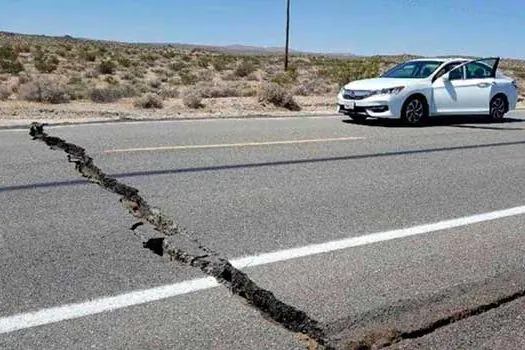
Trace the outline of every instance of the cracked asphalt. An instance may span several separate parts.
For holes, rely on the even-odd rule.
[[[512,112],[505,123],[493,124],[465,117],[415,129],[372,121],[365,125],[350,124],[344,117],[264,119],[110,124],[48,128],[48,132],[86,148],[100,168],[139,189],[142,196],[199,235],[199,240],[230,258],[248,256],[500,210],[525,205],[525,112]],[[133,222],[122,209],[117,197],[93,185],[84,184],[62,153],[51,151],[30,139],[27,131],[0,131],[0,199],[3,204],[0,219],[0,318],[203,277],[199,270],[177,265],[142,248],[141,240],[128,231]],[[412,311],[427,300],[460,300],[457,288],[467,292],[475,285],[483,296],[483,286],[504,276],[522,276],[525,264],[524,215],[515,216],[244,269],[256,282],[285,301],[332,325],[341,336],[365,315],[375,320],[391,321],[400,315],[383,311],[400,302]],[[292,334],[268,322],[221,286],[135,306],[0,334],[0,349],[305,349]],[[488,312],[451,324],[423,337],[395,344],[398,349],[524,349],[523,300],[519,299]],[[115,149],[169,146],[226,145],[233,146],[107,153]],[[313,140],[326,141],[253,146],[258,142]],[[512,279],[498,285],[498,294],[517,288]],[[422,312],[416,315],[422,322],[436,315]]]

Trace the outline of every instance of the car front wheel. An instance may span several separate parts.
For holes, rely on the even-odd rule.
[[[491,100],[490,107],[490,116],[491,120],[496,121],[502,121],[504,116],[506,112],[506,103],[505,99],[501,96],[496,96]]]
[[[401,117],[404,122],[410,125],[419,125],[423,124],[426,120],[428,116],[428,112],[425,103],[422,98],[416,96],[407,100],[404,105],[401,112]]]

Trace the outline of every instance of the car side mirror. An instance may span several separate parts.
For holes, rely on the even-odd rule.
[[[446,81],[450,81],[450,73],[448,72],[446,73],[442,76],[442,80],[446,82]]]

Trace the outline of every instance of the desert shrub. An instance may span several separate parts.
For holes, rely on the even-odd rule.
[[[94,69],[88,69],[84,74],[85,77],[88,78],[98,78],[100,75],[99,71]]]
[[[180,61],[177,61],[173,62],[168,65],[169,69],[173,70],[174,71],[180,71],[186,68],[187,66],[188,65],[184,62]]]
[[[11,45],[4,45],[0,47],[0,73],[17,74],[23,71],[24,69],[23,65],[18,61],[18,54],[16,53]]]
[[[147,63],[155,63],[160,57],[159,55],[151,53],[147,53],[142,55],[141,54],[140,59],[143,61]]]
[[[122,79],[125,80],[130,80],[134,79],[134,75],[130,72],[126,72],[122,75]]]
[[[15,45],[13,49],[17,54],[22,53],[27,53],[31,52],[31,48],[29,44],[25,43],[19,43]]]
[[[78,100],[87,99],[89,96],[89,90],[87,86],[82,80],[70,79],[70,80],[66,86],[66,91],[69,96],[70,96],[71,100]]]
[[[35,102],[40,102],[44,103],[57,104],[66,103],[70,102],[70,97],[67,93],[65,87],[56,80],[44,77],[28,82],[20,86],[19,91],[19,97],[24,100]]]
[[[25,72],[21,72],[18,76],[18,82],[20,85],[29,82],[31,80],[31,76],[27,73]]]
[[[163,99],[178,98],[180,93],[179,92],[176,88],[164,88],[160,90],[159,94],[161,97]]]
[[[131,72],[136,78],[144,78],[145,74],[146,74],[146,70],[144,68],[140,67],[134,67]]]
[[[246,78],[249,81],[258,81],[259,79],[259,78],[255,72],[250,73]]]
[[[227,85],[222,85],[211,83],[200,83],[196,88],[200,90],[202,98],[217,98],[232,97],[236,97],[240,96],[240,91],[235,86]]]
[[[110,75],[115,73],[116,69],[116,65],[113,61],[109,60],[103,60],[98,66],[98,71],[102,74],[108,74]]]
[[[81,50],[79,53],[79,57],[84,60],[88,62],[95,62],[97,57],[97,52],[95,51]]]
[[[80,74],[76,73],[72,75],[71,75],[67,83],[69,85],[82,83],[82,76]]]
[[[131,66],[132,62],[129,58],[120,56],[122,57],[120,57],[117,58],[117,61],[120,66],[128,68]]]
[[[242,60],[237,66],[234,71],[234,75],[237,77],[246,77],[250,74],[254,72],[256,68],[253,63],[247,60]]]
[[[212,66],[217,72],[221,72],[228,69],[228,63],[223,59],[217,58],[212,62]]]
[[[18,60],[14,61],[0,60],[0,73],[17,74],[25,70],[23,66]]]
[[[240,90],[240,96],[243,97],[253,97],[257,95],[257,90],[252,87],[248,87],[250,86],[246,87],[245,87]]]
[[[110,87],[98,88],[93,88],[89,93],[89,97],[93,102],[100,103],[107,103],[114,102],[122,98],[127,97],[132,97],[131,91],[127,91],[127,89],[123,87],[117,86],[108,86]],[[135,95],[137,93],[133,90]]]
[[[12,92],[10,88],[9,88],[5,85],[0,85],[0,101],[4,101],[8,99],[10,96]]]
[[[201,68],[208,68],[210,64],[211,60],[210,56],[206,55],[202,55],[204,56],[200,56],[197,61],[197,65]]]
[[[8,60],[13,61],[17,59],[19,57],[18,56],[15,51],[11,45],[2,45],[4,46],[0,46],[0,60]]]
[[[119,82],[117,78],[116,79],[113,75],[109,75],[104,78],[104,81],[111,85],[115,85],[119,84]]]
[[[156,78],[149,81],[148,80],[148,85],[153,88],[155,89],[159,89],[161,86],[162,85],[160,80]]]
[[[203,98],[200,90],[195,88],[196,89],[189,89],[184,92],[182,97],[183,103],[186,106],[193,109],[201,108],[202,106],[202,100]]]
[[[282,86],[284,86],[295,83],[293,82],[296,82],[298,75],[297,70],[293,68],[291,68],[291,69],[285,72],[278,74],[271,79],[272,82]]]
[[[51,73],[55,71],[58,67],[59,63],[59,61],[57,57],[53,55],[49,55],[49,56],[45,54],[41,51],[39,51],[35,56],[34,61],[34,65],[37,70],[42,73]]]
[[[381,68],[382,63],[378,60],[352,60],[348,61],[341,61],[326,65],[325,67],[320,68],[318,73],[320,77],[328,78],[331,81],[343,85],[354,80],[363,79],[378,76]]]
[[[179,75],[181,79],[181,83],[184,85],[192,85],[196,84],[199,80],[199,78],[197,75],[186,69],[179,72]]]
[[[296,102],[291,94],[281,86],[275,83],[266,83],[261,86],[258,92],[258,101],[263,104],[270,103],[278,107],[286,108],[286,109],[294,111],[299,111],[301,108]]]
[[[169,59],[171,59],[176,57],[180,54],[178,54],[177,51],[171,50],[164,50],[161,54],[164,58]]]
[[[305,96],[320,95],[328,93],[332,91],[331,87],[326,84],[323,80],[313,80],[307,81],[301,83],[297,86],[292,89],[293,95],[301,96]]]
[[[155,94],[147,94],[135,100],[134,105],[134,106],[138,108],[151,109],[161,109],[163,108],[163,104],[162,100],[160,96]]]

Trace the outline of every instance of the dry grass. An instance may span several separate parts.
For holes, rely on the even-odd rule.
[[[183,100],[183,104],[187,107],[193,109],[197,109],[203,107],[203,106],[202,102],[203,98],[202,94],[199,89],[195,88],[190,88],[184,92],[182,100]]]
[[[258,92],[258,101],[263,104],[271,103],[275,106],[284,108],[288,110],[295,111],[301,110],[300,106],[296,102],[291,94],[277,83],[269,83],[263,85]]]
[[[363,58],[337,58],[319,55],[291,55],[289,72],[283,72],[283,56],[273,54],[238,54],[200,49],[189,49],[167,45],[149,45],[79,40],[69,37],[58,38],[41,36],[9,35],[0,32],[0,99],[19,100],[29,100],[44,103],[64,103],[73,100],[77,103],[93,102],[116,106],[122,99],[141,97],[136,101],[138,105],[150,106],[153,97],[165,103],[182,97],[181,108],[200,109],[204,106],[214,109],[221,105],[220,99],[237,98],[256,99],[263,110],[268,105],[288,110],[301,110],[301,101],[320,96],[335,95],[342,84],[351,80],[376,76],[392,65],[415,56],[382,56]],[[521,86],[525,86],[525,61],[513,60],[502,60],[501,67],[504,72],[516,78]]]
[[[1,85],[0,86],[0,101],[5,101],[11,96],[12,92],[10,88],[3,84]]]
[[[164,105],[162,100],[160,96],[153,94],[147,94],[135,100],[134,105],[134,106],[138,108],[151,109],[162,109]]]

